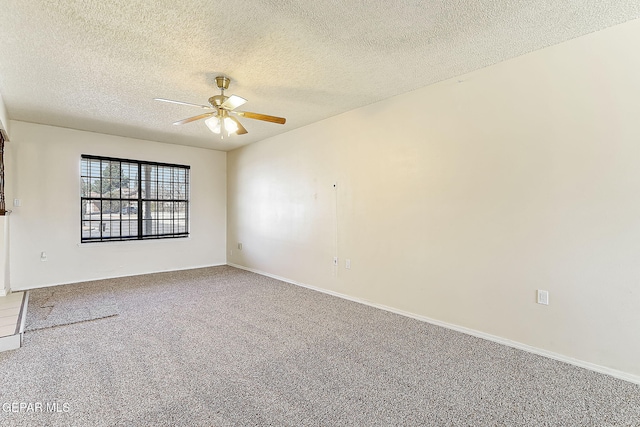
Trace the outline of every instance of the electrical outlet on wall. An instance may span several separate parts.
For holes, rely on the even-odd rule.
[[[238,246],[238,250],[242,250],[243,245],[241,244],[243,243],[238,243],[237,248]]]
[[[538,304],[547,305],[549,304],[549,295],[548,291],[544,290],[537,290],[537,302]]]
[[[338,266],[338,257],[334,257],[333,260],[333,264],[334,266]]]

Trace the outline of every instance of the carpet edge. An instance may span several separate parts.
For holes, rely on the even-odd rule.
[[[25,329],[24,332],[32,332],[41,330],[54,328],[58,327],[71,325],[79,323],[91,322],[92,321],[104,319],[118,316],[120,314],[116,313],[114,314],[110,314],[98,317],[97,317],[64,323],[55,324],[55,325],[46,326],[30,329]]]

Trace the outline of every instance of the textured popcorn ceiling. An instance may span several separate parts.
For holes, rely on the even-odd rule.
[[[0,0],[0,90],[11,119],[47,124],[165,142],[227,150],[256,141],[362,106],[591,32],[640,17],[639,0],[546,0],[534,1],[478,0],[428,1],[409,0],[385,1],[194,0],[171,1],[93,0]],[[241,119],[250,134],[219,140],[201,121],[174,127],[171,122],[201,113],[200,109],[153,101],[154,96],[202,104],[217,92],[213,78],[222,73],[233,78],[229,94],[237,94],[249,100],[241,109],[288,118],[285,126],[245,119]]]

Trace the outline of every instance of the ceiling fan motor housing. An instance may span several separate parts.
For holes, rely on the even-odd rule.
[[[208,101],[213,107],[220,107],[222,104],[228,97],[223,95],[217,95],[210,97]]]

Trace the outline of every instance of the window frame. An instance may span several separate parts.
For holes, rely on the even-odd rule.
[[[80,162],[80,243],[120,242],[127,241],[153,240],[190,237],[190,166],[186,165],[158,162],[82,154]],[[83,194],[82,184],[85,177],[83,173],[83,162],[95,160],[109,162],[119,162],[121,170],[123,163],[137,165],[137,190],[137,198],[123,198],[121,190],[119,198],[103,197],[105,193],[100,193],[100,197],[92,196],[89,188],[88,196]],[[145,166],[171,168],[184,171],[185,199],[169,198],[160,198],[157,193],[155,198],[143,197],[143,175],[142,171]],[[185,203],[184,219],[185,223],[184,231],[157,234],[147,234],[143,232],[144,227],[143,206],[144,202],[155,203]],[[103,223],[108,221],[102,219],[105,214],[102,207],[104,202],[118,202],[120,207],[119,217],[122,225],[122,209],[123,204],[129,205],[133,202],[137,203],[137,216],[135,222],[137,229],[137,234],[132,236],[103,236]],[[97,221],[92,219],[88,220],[84,218],[83,207],[87,201],[100,201],[99,219],[100,225],[100,237],[84,237],[83,230],[85,221]],[[100,181],[102,186],[103,176],[103,167],[101,163],[100,172]],[[160,181],[156,178],[156,186]],[[88,186],[93,184],[88,181]],[[176,220],[173,216],[172,223]],[[114,222],[110,218],[108,222]],[[112,211],[109,215],[113,215]]]

